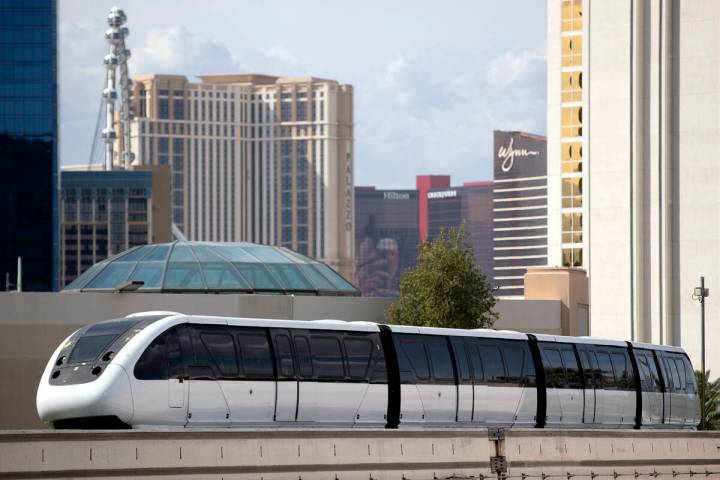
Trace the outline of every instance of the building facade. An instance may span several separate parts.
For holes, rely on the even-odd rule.
[[[162,165],[144,169],[101,171],[61,171],[61,188],[60,281],[63,288],[93,265],[109,257],[135,246],[169,241],[171,237],[170,168]]]
[[[494,180],[493,203],[493,282],[498,289],[498,297],[524,297],[524,276],[528,267],[545,266],[548,262],[548,213],[546,137],[523,132],[494,131]]]
[[[443,229],[464,226],[474,252],[476,264],[486,277],[489,283],[493,284],[493,182],[473,182],[450,188],[431,188],[426,194],[428,207],[427,211],[428,241],[436,238]]]
[[[57,290],[58,226],[57,91],[56,0],[38,0],[31,2],[19,0],[0,0],[0,168],[2,172],[0,178],[0,290],[17,283],[18,256],[22,258],[22,289],[36,291]]]
[[[582,192],[583,263],[590,277],[591,335],[682,345],[699,368],[700,336],[700,307],[692,295],[702,274],[711,292],[720,282],[720,204],[716,190],[720,176],[720,67],[720,42],[716,41],[720,18],[720,3],[712,1],[554,1],[548,2],[548,169],[551,177],[563,178],[566,138],[559,126],[565,126],[565,101],[572,92],[580,101],[582,129],[580,163],[584,185]],[[720,342],[720,312],[711,295],[706,304],[707,346]],[[565,82],[566,62],[576,63],[584,77],[572,88]],[[720,369],[720,355],[708,355],[707,367],[717,374]],[[556,192],[549,197],[561,197],[555,180]],[[570,48],[569,38],[576,40]]]
[[[354,282],[358,289],[366,296],[399,296],[399,280],[403,272],[415,265],[420,241],[419,234],[418,190],[378,190],[373,187],[355,187],[355,259]]]
[[[328,263],[348,279],[352,278],[354,230],[353,149],[353,91],[351,86],[313,77],[288,78],[248,74],[244,75],[202,75],[199,83],[191,83],[184,76],[158,75],[136,77],[133,89],[132,149],[139,164],[150,165],[169,164],[172,169],[173,222],[192,240],[225,241],[245,241],[284,246]]]

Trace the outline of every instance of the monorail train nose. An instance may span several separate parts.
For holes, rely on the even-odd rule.
[[[127,374],[122,367],[111,363],[105,367],[103,372],[99,372],[99,378],[91,382],[60,385],[51,385],[49,372],[44,375],[39,387],[36,401],[38,414],[44,422],[54,422],[62,420],[81,419],[88,421],[96,417],[114,417],[124,423],[130,422],[133,414],[133,405],[130,384]]]

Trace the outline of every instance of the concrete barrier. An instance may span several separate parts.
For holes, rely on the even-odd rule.
[[[720,478],[720,434],[694,432],[582,430],[568,431],[549,430],[439,429],[277,429],[144,431],[21,431],[0,433],[0,478],[146,478],[329,479],[388,479],[411,480],[449,478],[501,479],[556,478],[571,480],[575,477],[634,477],[678,479],[691,477]]]

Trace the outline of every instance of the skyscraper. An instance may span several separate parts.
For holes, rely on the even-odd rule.
[[[547,178],[546,137],[523,132],[494,131],[494,138],[493,249],[494,264],[493,271],[493,282],[498,288],[497,296],[508,297],[524,297],[524,276],[529,266],[547,266],[548,258]]]
[[[351,86],[313,77],[288,78],[249,74],[239,75],[202,75],[200,83],[190,83],[185,76],[155,75],[136,77],[133,94],[132,149],[139,164],[169,164],[172,169],[173,220],[190,240],[247,241],[284,246],[328,263],[348,279],[352,279],[354,234],[353,149],[353,95]]]
[[[4,289],[7,277],[10,283],[16,283],[17,258],[22,257],[22,290],[46,291],[58,289],[57,263],[58,243],[57,196],[58,192],[57,127],[57,99],[56,2],[52,0],[0,0],[0,172],[0,289]]]
[[[404,271],[415,265],[418,251],[419,240],[418,215],[418,190],[379,190],[372,187],[355,187],[355,271],[354,276],[355,284],[365,296],[397,296],[399,292],[399,280]]]
[[[720,21],[720,2],[711,1],[553,1],[548,2],[548,173],[550,177],[549,199],[555,226],[550,223],[550,234],[556,238],[550,248],[551,264],[555,264],[568,247],[583,247],[582,265],[588,270],[590,290],[590,334],[613,338],[680,345],[697,361],[700,349],[700,308],[692,296],[702,274],[712,294],[707,303],[707,346],[720,342],[719,317],[712,295],[713,288],[720,284],[720,204],[717,189],[720,172],[720,75],[720,44],[717,40]],[[720,355],[709,355],[707,367],[716,373],[720,367]],[[576,218],[567,219],[566,213],[581,216],[582,228],[576,232]]]

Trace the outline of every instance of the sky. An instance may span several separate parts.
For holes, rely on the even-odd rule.
[[[286,76],[315,76],[352,84],[355,96],[355,184],[391,188],[413,188],[415,174],[451,174],[453,183],[492,179],[492,132],[496,129],[546,134],[546,6],[543,0],[446,0],[442,1],[246,0],[127,0],[123,2],[100,0],[59,0],[60,157],[63,165],[88,164],[105,76],[102,60],[107,51],[104,35],[108,10],[116,4],[126,12],[130,34],[126,42],[131,52],[130,75],[154,73],[183,74],[194,80],[196,74],[246,72]]]

